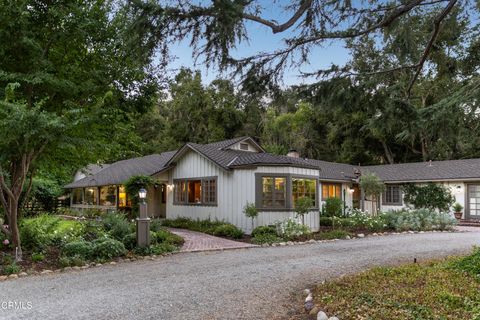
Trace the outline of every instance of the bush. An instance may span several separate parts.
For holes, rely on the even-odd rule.
[[[319,233],[316,237],[317,239],[322,240],[340,239],[344,239],[348,236],[350,236],[350,235],[347,231],[341,230],[331,230],[333,231],[323,232]]]
[[[63,267],[79,266],[78,267],[85,265],[86,263],[85,259],[82,257],[78,255],[77,255],[70,257],[64,256],[60,257],[59,262],[59,264]]]
[[[153,219],[151,222],[150,227],[150,231],[156,232],[163,229],[162,222],[160,219]]]
[[[447,230],[451,228],[456,224],[456,220],[447,213],[441,213],[428,209],[419,209],[415,210],[408,210],[392,211],[384,214],[385,223],[391,228],[397,231],[407,231],[411,230],[416,231],[441,230]]]
[[[128,235],[134,231],[134,225],[127,220],[125,215],[118,213],[109,213],[102,219],[103,226],[108,233],[116,240],[121,241]]]
[[[332,226],[332,217],[320,217],[320,226]]]
[[[137,245],[137,240],[136,233],[132,233],[128,235],[127,235],[123,238],[122,242],[127,250],[133,250]]]
[[[450,189],[443,185],[435,183],[430,183],[423,185],[407,184],[403,186],[404,196],[404,201],[409,204],[413,205],[417,209],[424,208],[432,210],[444,211],[448,211],[454,202],[455,198],[451,193]]]
[[[109,237],[103,227],[102,223],[97,221],[93,221],[89,220],[91,221],[86,221],[83,223],[84,227],[84,232],[83,239],[87,241],[92,241],[97,239]]]
[[[477,276],[480,275],[480,248],[476,247],[478,248],[475,248],[472,254],[454,261],[452,265],[453,268],[460,271],[465,272],[473,276]]]
[[[336,197],[332,197],[334,198],[330,198],[326,199],[324,207],[324,215],[328,217],[339,216],[343,216],[342,209],[343,204],[341,199]]]
[[[21,271],[21,268],[14,262],[10,264],[3,267],[3,273],[8,275],[18,273]]]
[[[289,240],[305,235],[310,234],[311,232],[308,226],[298,223],[295,219],[291,218],[286,219],[286,220],[279,222],[276,223],[277,229],[277,233],[282,237]]]
[[[223,224],[216,227],[215,228],[213,232],[213,235],[218,236],[230,237],[231,238],[238,239],[243,237],[243,231],[231,224]]]
[[[167,243],[162,243],[158,244],[155,244],[148,247],[142,248],[135,248],[134,252],[137,254],[144,255],[154,255],[152,254],[158,255],[166,253],[173,252],[177,250],[177,246]]]
[[[275,226],[258,226],[252,231],[251,236],[254,237],[260,236],[263,235],[272,235],[277,236],[277,231]]]
[[[184,242],[183,238],[164,229],[161,229],[154,233],[153,238],[157,244],[165,243],[170,244],[177,246],[181,246]]]
[[[34,262],[40,262],[46,259],[45,258],[45,257],[43,253],[32,253],[31,258],[33,263]]]
[[[63,255],[67,257],[71,257],[78,256],[84,259],[87,259],[91,257],[93,252],[93,247],[92,243],[84,241],[77,241],[69,243],[68,243],[63,247],[62,251],[62,255]]]
[[[116,257],[123,256],[126,252],[124,244],[118,240],[106,238],[107,239],[101,239],[94,241],[94,244],[92,252],[92,257],[97,259],[108,260]]]
[[[251,239],[253,243],[261,245],[262,244],[270,244],[282,241],[283,239],[279,237],[275,234],[265,233],[261,233],[256,235]]]

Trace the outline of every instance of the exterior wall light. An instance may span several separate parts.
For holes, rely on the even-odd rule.
[[[138,193],[139,197],[141,200],[145,200],[147,195],[147,190],[143,188],[141,188]]]

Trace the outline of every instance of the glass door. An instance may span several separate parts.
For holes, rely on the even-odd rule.
[[[468,189],[467,187],[468,193],[468,208],[466,216],[467,219],[480,219],[480,185],[468,185]]]

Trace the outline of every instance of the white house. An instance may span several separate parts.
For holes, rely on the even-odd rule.
[[[383,210],[400,208],[404,206],[400,185],[407,182],[426,182],[433,181],[446,184],[452,189],[457,201],[466,207],[465,218],[473,219],[480,218],[480,159],[459,160],[361,167],[318,160],[301,158],[295,151],[284,156],[269,154],[251,137],[241,137],[208,144],[187,143],[179,150],[116,162],[74,181],[65,187],[72,190],[71,204],[73,208],[125,209],[131,205],[122,183],[135,175],[150,175],[159,182],[148,190],[147,202],[150,216],[167,218],[188,217],[195,219],[216,219],[229,222],[241,228],[247,233],[251,232],[251,221],[243,215],[243,207],[248,203],[255,203],[260,213],[255,225],[268,225],[294,215],[294,201],[300,197],[310,197],[314,203],[314,209],[305,217],[305,221],[314,231],[319,229],[319,210],[323,201],[330,197],[341,198],[345,206],[369,209],[372,205],[363,195],[358,186],[358,179],[362,172],[375,172],[388,186],[378,205]]]

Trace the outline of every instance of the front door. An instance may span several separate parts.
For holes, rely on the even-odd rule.
[[[480,184],[469,184],[471,185],[467,185],[467,202],[465,218],[468,219],[480,219]]]

